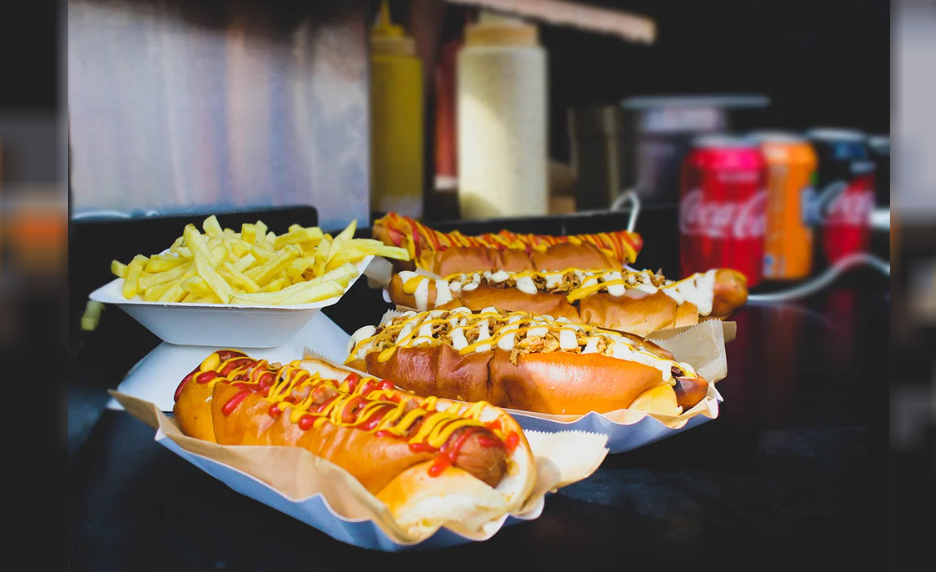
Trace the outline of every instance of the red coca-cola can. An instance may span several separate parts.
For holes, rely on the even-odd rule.
[[[852,254],[865,252],[869,249],[871,237],[871,215],[875,205],[875,166],[868,147],[866,135],[858,131],[824,128],[815,128],[806,133],[818,156],[818,176],[815,188],[816,194],[807,201],[806,218],[817,234],[814,257],[817,270],[821,270]]]
[[[766,225],[766,209],[768,196],[766,188],[766,163],[756,143],[746,138],[723,135],[697,137],[683,164],[679,213],[681,271],[683,277],[714,268],[733,268],[746,276],[749,288],[762,282],[764,259],[764,240]]]

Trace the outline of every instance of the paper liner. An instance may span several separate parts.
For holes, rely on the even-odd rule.
[[[376,257],[363,274],[367,277],[368,286],[373,289],[388,289],[393,276],[397,272],[394,272],[393,264],[387,259],[380,257]],[[435,279],[441,279],[442,277],[428,271],[417,268],[412,272]]]
[[[694,407],[678,416],[663,415],[627,409],[603,413],[592,412],[585,415],[553,415],[524,411],[508,410],[526,430],[559,431],[573,429],[607,434],[609,438],[608,446],[612,454],[634,449],[673,435],[717,417],[719,412],[719,402],[724,401],[714,385],[728,374],[725,347],[726,339],[734,339],[736,323],[710,320],[696,325],[654,332],[646,337],[672,353],[677,361],[688,363],[703,377],[710,382],[706,397]]]
[[[405,312],[411,310],[405,309],[400,310],[401,306],[397,306],[395,310],[387,310],[381,317],[380,321],[378,322],[378,326],[384,325],[388,323],[393,319],[400,316]],[[416,311],[415,309],[410,311]]]
[[[373,289],[389,287],[390,282],[394,273],[392,263],[384,257],[375,257],[363,273],[367,280],[368,286]]]
[[[388,551],[395,551],[425,543],[427,547],[449,546],[466,542],[487,540],[510,520],[530,520],[538,517],[542,510],[546,493],[585,479],[595,471],[609,452],[605,435],[575,431],[548,433],[524,431],[533,452],[537,469],[537,484],[520,510],[487,523],[481,530],[469,530],[458,523],[451,523],[419,536],[412,536],[396,522],[387,507],[344,469],[299,447],[277,446],[225,446],[184,436],[175,421],[164,414],[154,404],[111,390],[111,395],[121,403],[129,413],[157,429],[156,441],[239,492],[298,519],[341,541],[360,547]]]
[[[725,344],[736,337],[736,323],[713,320],[703,321],[695,325],[656,331],[645,337],[672,353],[676,360],[691,365],[696,372],[710,382],[706,397],[695,406],[678,416],[663,415],[628,409],[624,409],[603,413],[591,412],[584,415],[555,415],[505,408],[525,430],[554,431],[578,430],[605,434],[609,437],[608,446],[611,453],[619,453],[643,446],[716,418],[719,413],[719,404],[723,399],[715,387],[716,383],[727,376],[727,361]],[[381,323],[413,309],[397,306],[397,310],[389,310],[384,314]]]
[[[375,377],[368,373],[346,365],[331,359],[323,354],[306,347],[304,349],[302,359],[315,359],[323,361],[341,369],[356,373],[364,377]],[[396,388],[405,391],[400,388]]]

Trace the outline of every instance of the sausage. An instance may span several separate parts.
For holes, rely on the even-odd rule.
[[[507,452],[505,448],[496,444],[494,433],[486,429],[480,429],[471,433],[460,447],[453,466],[465,470],[480,480],[492,487],[496,487],[503,477],[507,470]],[[447,442],[453,443],[458,441],[466,430],[458,429]]]

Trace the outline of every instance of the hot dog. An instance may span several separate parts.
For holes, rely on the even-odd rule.
[[[558,272],[497,272],[452,274],[440,279],[406,271],[394,275],[389,286],[390,299],[396,304],[420,310],[466,307],[475,312],[487,307],[496,307],[510,311],[521,311],[566,318],[572,322],[625,331],[644,336],[656,330],[697,324],[701,317],[725,319],[746,302],[747,292],[745,276],[731,269],[717,269],[695,274],[680,281],[667,280],[664,276],[646,270],[638,272],[588,271],[568,269]]]
[[[393,213],[374,222],[373,237],[389,245],[406,248],[410,254],[409,262],[393,261],[397,270],[418,268],[442,275],[467,272],[503,271],[514,272],[540,270],[562,270],[569,267],[621,270],[625,264],[634,262],[643,245],[640,235],[626,231],[568,236],[518,234],[503,230],[498,233],[473,236],[466,236],[457,231],[445,233],[434,230],[410,218]]]
[[[467,307],[418,313],[406,312],[382,325],[362,327],[351,337],[346,365],[382,377],[393,378],[398,385],[419,395],[432,395],[466,401],[483,400],[501,407],[551,414],[585,414],[592,411],[603,413],[628,408],[668,415],[678,415],[697,404],[702,398],[690,389],[707,386],[707,381],[693,371],[690,365],[672,360],[672,355],[638,337],[546,316],[488,308],[473,314]],[[678,394],[675,386],[685,378],[685,385]]]
[[[394,388],[393,383],[349,372],[319,360],[308,359],[283,365],[255,359],[233,349],[213,352],[181,382],[176,392],[173,412],[183,434],[225,445],[273,445],[302,447],[346,470],[388,507],[398,523],[414,534],[453,520],[475,527],[521,507],[535,483],[535,466],[530,448],[517,422],[501,409],[484,402],[465,404],[429,397],[424,399]]]

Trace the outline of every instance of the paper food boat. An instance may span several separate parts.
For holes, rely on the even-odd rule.
[[[710,383],[705,398],[692,408],[677,416],[661,415],[626,409],[602,413],[593,412],[583,415],[553,415],[505,408],[524,429],[552,432],[573,430],[600,433],[608,436],[608,446],[611,453],[619,453],[635,449],[674,435],[718,417],[719,404],[723,399],[714,385],[727,376],[726,342],[733,340],[736,334],[736,323],[717,320],[705,320],[695,325],[656,331],[645,337],[673,354],[676,361],[687,363]],[[418,311],[398,305],[396,310],[387,312],[380,323],[404,311]]]
[[[156,429],[155,441],[240,493],[269,506],[319,530],[342,542],[364,548],[391,552],[417,548],[440,548],[489,539],[505,525],[538,518],[542,512],[547,493],[587,478],[599,467],[608,452],[605,435],[572,431],[558,433],[524,432],[534,453],[537,470],[537,484],[520,510],[484,524],[482,530],[469,530],[454,521],[418,537],[412,536],[394,520],[387,507],[345,470],[299,447],[247,446],[224,446],[184,436],[174,421],[149,402],[117,392],[110,392],[128,412]]]

